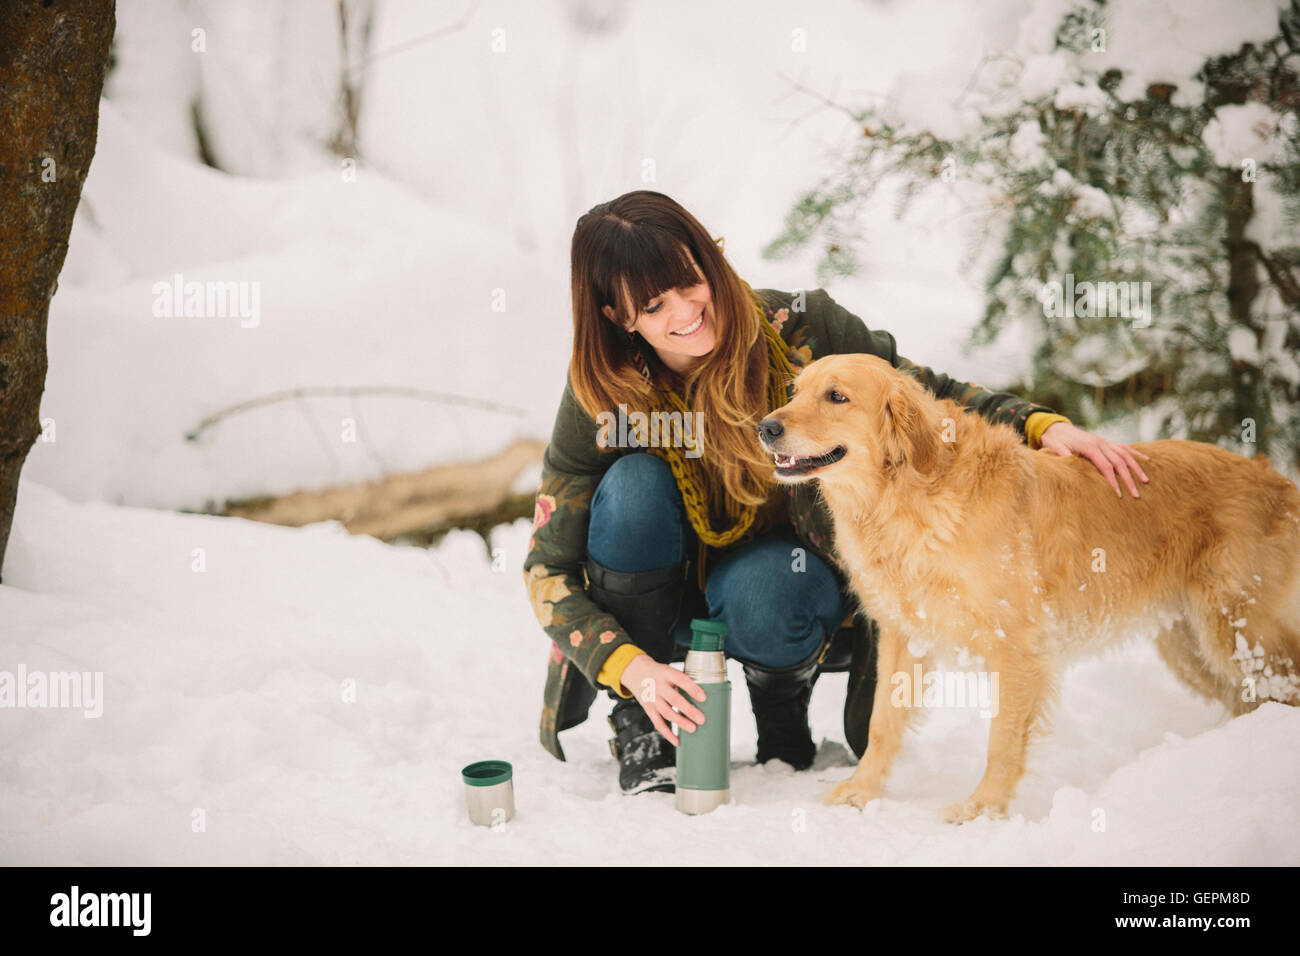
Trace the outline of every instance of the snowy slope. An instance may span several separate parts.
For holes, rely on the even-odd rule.
[[[378,58],[367,76],[363,157],[351,182],[335,159],[284,165],[275,179],[225,175],[183,157],[187,140],[176,117],[187,110],[191,86],[183,64],[196,60],[208,92],[225,76],[233,88],[212,93],[214,134],[236,150],[240,121],[260,129],[269,108],[315,118],[319,102],[267,102],[245,117],[239,102],[249,85],[236,64],[259,76],[277,33],[248,29],[262,14],[216,14],[201,4],[192,17],[208,28],[208,54],[191,54],[186,16],[160,26],[136,10],[122,21],[122,75],[102,105],[99,139],[48,324],[50,367],[41,412],[56,436],[32,449],[25,474],[75,499],[196,510],[233,498],[334,486],[496,453],[520,435],[548,439],[571,348],[568,246],[577,217],[595,204],[637,187],[662,190],[680,201],[726,242],[731,262],[754,287],[813,287],[812,257],[767,263],[758,251],[777,234],[788,207],[827,165],[826,153],[857,133],[841,113],[813,107],[832,88],[848,98],[887,86],[904,61],[917,69],[943,61],[947,23],[910,49],[896,42],[928,22],[922,7],[870,7],[842,0],[809,10],[771,1],[738,23],[726,5],[631,5],[621,28],[597,40],[576,41],[563,4],[483,3],[470,27],[435,42]],[[867,270],[833,292],[869,324],[895,332],[904,355],[964,377],[996,381],[1003,373],[963,362],[954,343],[980,310],[974,281],[955,272],[960,243],[945,218],[957,213],[939,196],[916,222],[897,224],[883,201],[872,214]],[[294,387],[392,385],[441,390],[523,409],[518,417],[397,398],[318,398],[282,403],[229,419],[192,444],[183,437],[200,419],[234,403]],[[156,317],[153,287],[180,274],[184,281],[256,283],[260,297],[260,321],[248,326],[237,317]],[[384,3],[374,44],[380,52],[447,26],[449,15],[435,4]],[[485,52],[497,26],[508,31],[508,54]],[[359,441],[340,441],[344,418],[358,422]],[[806,50],[792,52],[794,29],[806,31]],[[697,27],[685,38],[677,25],[688,15]],[[294,83],[274,96],[307,97]],[[677,64],[728,63],[714,72]],[[178,76],[172,85],[156,82],[158,71]]]
[[[1010,49],[1029,60],[1021,84],[1050,84],[1061,68],[1046,48],[1068,0],[1007,0],[992,6],[925,0],[866,4],[844,0],[809,5],[763,0],[738,19],[731,4],[670,0],[612,6],[609,29],[593,35],[574,29],[574,5],[484,1],[463,28],[443,5],[401,0],[379,4],[372,61],[365,70],[362,152],[354,182],[326,152],[304,153],[303,142],[323,137],[335,93],[336,55],[320,32],[330,19],[307,4],[195,3],[186,8],[124,0],[117,45],[119,66],[102,109],[99,139],[48,324],[50,367],[41,412],[55,434],[32,449],[25,474],[75,499],[196,510],[235,498],[334,486],[496,453],[520,435],[547,439],[571,349],[567,249],[577,217],[595,204],[637,187],[666,191],[727,240],[726,255],[752,286],[814,287],[815,250],[784,262],[761,259],[793,202],[840,162],[862,133],[831,101],[849,109],[886,100],[915,122],[941,129],[976,116],[962,94],[985,55]],[[905,222],[895,221],[889,189],[863,209],[862,273],[829,291],[869,325],[895,333],[901,354],[962,379],[997,387],[1016,380],[1029,346],[1003,340],[996,353],[963,356],[958,346],[981,312],[980,273],[961,274],[961,253],[987,243],[980,217],[952,188],[924,195]],[[1128,63],[1135,39],[1142,43],[1140,79],[1159,79],[1267,29],[1281,0],[1125,0],[1114,5],[1107,56]],[[234,403],[294,387],[367,385],[437,389],[520,408],[518,415],[483,412],[394,397],[314,398],[231,417],[193,444],[182,437],[204,417]],[[262,307],[256,328],[230,317],[155,317],[153,287],[180,274],[187,281],[256,283]],[[217,150],[232,168],[273,178],[223,175],[197,163],[185,118],[199,89]],[[1281,222],[1274,202],[1256,226],[1265,242]],[[191,50],[191,28],[207,30],[206,52]],[[359,441],[339,439],[349,420],[357,423]],[[1119,426],[1110,436],[1128,441],[1137,433]]]
[[[480,538],[455,532],[435,551],[390,547],[327,524],[298,529],[100,504],[77,504],[25,479],[0,598],[0,662],[34,671],[102,671],[103,715],[53,709],[7,710],[0,729],[0,863],[69,864],[626,863],[628,835],[651,831],[672,843],[675,862],[758,864],[1300,864],[1300,710],[1272,704],[1235,721],[1191,696],[1164,670],[1150,647],[1136,647],[1076,667],[1066,680],[1053,736],[1036,750],[1007,822],[981,820],[957,829],[941,821],[940,808],[970,792],[982,771],[987,725],[974,711],[937,711],[907,739],[885,798],[865,811],[819,805],[817,794],[850,771],[840,723],[845,675],[825,675],[812,698],[819,769],[797,774],[782,765],[752,766],[755,737],[741,672],[734,668],[733,804],[698,819],[679,815],[668,795],[621,796],[606,742],[608,700],[597,701],[591,721],[563,735],[569,762],[558,763],[536,742],[546,645],[519,584],[529,522],[496,530],[501,572],[493,572]],[[485,757],[513,762],[518,816],[498,832],[468,823],[458,770]],[[204,832],[192,831],[195,808],[204,811]],[[356,682],[355,703],[342,700],[347,680]],[[192,570],[199,548],[205,571]]]
[[[524,289],[549,283],[524,256],[515,258],[509,282],[489,274],[508,242],[489,225],[429,206],[380,176],[362,170],[354,182],[333,171],[288,181],[241,180],[178,159],[150,144],[105,101],[101,113],[100,142],[49,321],[50,364],[41,413],[54,423],[54,441],[36,443],[24,473],[80,500],[92,498],[151,506],[199,509],[210,501],[348,483],[496,453],[518,435],[548,435],[567,360],[568,340],[560,336],[520,340],[519,329],[547,321],[547,302],[530,300]],[[315,386],[397,386],[444,392],[518,408],[517,415],[383,396],[320,398],[272,405],[225,420],[191,444],[183,436],[207,416],[232,404],[282,390]],[[178,274],[183,282],[241,282],[257,290],[257,315],[155,315],[156,284],[172,285]],[[492,312],[493,289],[505,285],[507,311]],[[343,441],[345,418],[355,420],[358,441]],[[526,345],[533,364],[520,361]]]

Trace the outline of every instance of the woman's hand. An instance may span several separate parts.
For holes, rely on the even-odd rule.
[[[677,691],[678,687],[692,695],[696,700],[703,701],[706,695],[700,687],[680,670],[669,665],[659,663],[643,652],[627,664],[621,677],[621,682],[649,715],[656,729],[676,747],[680,742],[667,725],[675,721],[682,730],[693,732],[696,724],[704,723],[704,714]]]
[[[1149,460],[1149,456],[1126,445],[1112,442],[1065,422],[1056,422],[1048,427],[1041,436],[1041,446],[1065,458],[1076,454],[1089,460],[1094,464],[1122,499],[1123,495],[1116,480],[1117,472],[1123,479],[1126,486],[1134,498],[1140,497],[1130,472],[1136,473],[1143,482],[1150,482],[1134,456]]]

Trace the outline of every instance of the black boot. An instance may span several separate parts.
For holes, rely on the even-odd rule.
[[[761,764],[775,758],[783,760],[798,770],[808,769],[813,762],[817,748],[812,739],[808,717],[809,703],[813,686],[820,672],[823,647],[804,661],[782,668],[764,668],[746,662],[744,669],[758,731],[757,761]]]
[[[588,590],[596,604],[613,615],[635,644],[659,663],[671,663],[675,646],[674,631],[684,591],[688,562],[648,572],[616,572],[604,567],[589,557],[587,561]],[[676,750],[656,729],[636,696],[638,689],[629,688],[635,695],[631,698],[623,698],[610,689],[609,694],[616,701],[608,721],[616,736],[610,741],[611,751],[620,763],[619,781],[622,792],[675,791]]]
[[[675,749],[658,731],[636,698],[626,699],[619,697],[608,719],[616,736],[610,740],[610,750],[619,761],[619,781],[621,790],[626,794],[656,792],[675,792]]]

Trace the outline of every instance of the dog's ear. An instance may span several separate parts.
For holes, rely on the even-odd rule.
[[[883,425],[885,458],[884,468],[892,476],[901,468],[908,467],[923,475],[929,474],[937,463],[941,454],[940,420],[921,384],[906,374],[900,374],[891,384],[884,403]]]

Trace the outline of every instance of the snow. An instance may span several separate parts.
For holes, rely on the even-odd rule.
[[[822,745],[814,771],[750,765],[756,740],[741,672],[734,666],[733,805],[697,819],[675,813],[669,795],[621,796],[600,698],[589,722],[563,735],[569,762],[554,761],[536,741],[547,644],[521,587],[528,521],[494,530],[495,563],[476,534],[452,531],[435,549],[390,547],[327,522],[295,530],[190,513],[232,498],[328,487],[495,453],[519,436],[548,438],[570,351],[568,242],[578,214],[633,187],[667,191],[727,241],[727,257],[754,287],[811,288],[813,251],[777,263],[760,258],[791,204],[861,130],[815,98],[892,101],[945,136],[980,120],[964,90],[984,56],[1008,46],[1028,60],[1005,75],[1028,91],[1050,92],[1069,65],[1049,39],[1069,0],[1014,0],[994,7],[940,3],[760,5],[739,21],[725,4],[627,4],[605,35],[575,38],[566,5],[484,4],[473,26],[379,60],[366,74],[361,155],[353,171],[318,149],[329,127],[338,51],[309,5],[196,2],[184,6],[119,3],[118,61],[49,323],[50,368],[40,410],[46,431],[27,458],[0,593],[0,669],[102,675],[101,716],[70,709],[9,709],[0,725],[0,864],[623,863],[628,830],[661,833],[679,863],[1081,863],[1294,864],[1300,861],[1300,711],[1270,704],[1236,721],[1185,691],[1145,645],[1074,666],[1064,683],[1052,736],[1034,750],[1009,821],[945,825],[939,809],[969,793],[982,773],[988,725],[974,709],[943,708],[909,734],[884,798],[864,811],[820,806],[818,795],[852,770],[841,721],[846,675],[824,675],[813,696],[812,725]],[[844,307],[897,337],[900,353],[956,377],[998,387],[1021,376],[1038,331],[969,356],[956,348],[982,310],[981,281],[958,266],[973,217],[960,183],[917,198],[907,223],[892,217],[892,187],[864,207],[864,272],[829,289]],[[1201,5],[1157,5],[1178,43],[1131,28],[1138,2],[1119,0],[1107,50],[1152,74],[1272,31],[1276,4],[1243,2],[1228,24]],[[235,403],[289,388],[381,386],[435,389],[518,409],[490,412],[367,393],[284,402],[234,416],[186,442],[197,422]],[[498,833],[467,822],[459,768],[487,757],[512,761],[518,817]],[[155,316],[156,284],[247,283],[260,297],[255,325],[235,315]],[[449,26],[440,4],[386,3],[375,26],[378,50]],[[196,163],[189,102],[201,92],[216,155],[233,176]],[[1036,125],[1025,124],[1010,145],[1026,164],[1042,149]],[[1092,211],[1110,214],[1084,185],[1067,182]],[[489,24],[505,29],[506,49],[493,56]],[[515,479],[515,492],[537,487],[537,466]],[[343,421],[358,422],[361,442],[339,440]],[[206,29],[206,52],[191,50],[193,28]],[[1285,230],[1274,203],[1269,234]]]
[[[366,76],[361,155],[351,180],[339,160],[302,160],[299,140],[323,122],[317,114],[338,51],[323,51],[314,32],[282,65],[284,101],[243,110],[239,91],[213,91],[211,125],[222,161],[246,175],[233,176],[196,164],[185,121],[191,95],[225,77],[244,89],[230,58],[244,57],[258,77],[281,29],[294,29],[311,5],[288,5],[280,22],[227,4],[198,3],[191,12],[129,5],[118,32],[121,66],[102,106],[99,139],[49,321],[50,369],[41,411],[58,436],[33,448],[24,473],[75,499],[203,511],[230,499],[336,486],[498,453],[517,437],[549,438],[571,348],[567,250],[576,218],[593,205],[634,188],[656,188],[679,200],[726,242],[731,263],[754,287],[814,288],[813,251],[779,262],[759,255],[835,144],[861,133],[833,109],[814,110],[817,94],[847,97],[890,85],[903,63],[921,70],[941,64],[961,25],[935,19],[935,5],[876,10],[845,1],[790,15],[783,3],[737,23],[725,9],[679,4],[682,15],[706,19],[685,39],[670,13],[635,4],[609,34],[571,47],[565,6],[489,4],[470,28],[377,60]],[[997,386],[1017,374],[1009,362],[959,355],[954,345],[980,314],[979,278],[959,271],[962,240],[947,222],[965,213],[954,197],[932,196],[917,204],[918,223],[897,223],[884,194],[866,210],[871,222],[864,274],[829,291],[870,326],[894,332],[902,355],[960,378]],[[153,287],[180,274],[185,282],[256,282],[261,294],[261,323],[245,328],[237,317],[156,318]],[[374,385],[433,388],[519,410],[487,413],[377,394],[283,402],[227,419],[193,443],[183,438],[201,419],[237,402],[290,389]],[[450,26],[447,11],[429,3],[387,3],[376,23],[375,47],[383,51]],[[263,131],[277,112],[302,118],[275,157],[241,146],[248,127]],[[702,71],[664,67],[665,48],[692,64],[718,58],[718,36],[729,36],[731,69],[715,73],[701,100]],[[620,117],[569,129],[556,125],[561,101],[579,117]],[[901,49],[895,34],[925,27],[936,45]],[[492,55],[486,23],[505,25],[508,52]],[[364,424],[355,443],[338,440],[345,418]],[[191,52],[190,30],[206,28],[206,53]],[[411,90],[457,89],[458,96],[412,95]],[[792,49],[793,30],[806,34],[806,49]]]
[[[1054,107],[1059,110],[1078,110],[1090,116],[1097,116],[1105,111],[1108,99],[1105,93],[1093,82],[1086,83],[1072,83],[1064,84],[1057,89],[1053,101]]]
[[[1287,7],[1287,0],[1233,0],[1229,6],[1221,0],[1121,0],[1106,5],[1106,50],[1088,55],[1087,65],[1099,75],[1114,67],[1125,71],[1115,95],[1126,101],[1143,98],[1148,84],[1171,83],[1178,85],[1172,103],[1181,106],[1198,106],[1203,98],[1202,86],[1191,79],[1210,56],[1236,52],[1244,42],[1258,42],[1277,33],[1279,13]],[[1231,8],[1231,16],[1224,16],[1226,6]]]
[[[1102,190],[1079,181],[1066,169],[1059,167],[1053,170],[1052,185],[1057,191],[1073,196],[1076,201],[1073,213],[1082,218],[1109,218],[1114,215],[1114,203],[1107,193]]]
[[[102,105],[99,142],[49,321],[50,366],[41,413],[57,425],[57,440],[36,445],[24,472],[75,498],[198,510],[213,501],[349,483],[497,453],[517,436],[549,437],[570,349],[562,311],[551,304],[565,284],[563,274],[545,273],[534,257],[514,254],[508,274],[496,266],[511,238],[491,224],[431,205],[364,166],[352,182],[339,169],[286,180],[238,179],[174,157],[143,137],[107,100]],[[487,411],[377,395],[283,402],[227,419],[191,443],[183,437],[207,416],[232,404],[287,389],[324,386],[422,388],[495,403],[518,411]],[[260,319],[254,324],[235,316],[155,316],[156,283],[172,284],[178,274],[188,282],[241,282],[260,290]],[[487,374],[469,355],[516,366],[514,375]],[[358,421],[361,441],[341,441],[341,422]],[[555,334],[522,336],[520,330],[548,325]]]
[[[1033,102],[1047,96],[1053,95],[1065,83],[1069,70],[1069,62],[1067,57],[1059,51],[1045,54],[1032,54],[1026,57],[1019,79],[1019,87],[1026,101]]]
[[[1259,361],[1259,351],[1255,335],[1250,329],[1239,326],[1235,326],[1230,329],[1227,336],[1227,341],[1230,353],[1234,359],[1255,364]]]
[[[1016,161],[1018,168],[1028,169],[1046,162],[1047,154],[1045,147],[1047,140],[1036,121],[1028,120],[1021,123],[1011,138],[1009,145],[1011,155]]]
[[[1270,251],[1295,244],[1297,228],[1294,221],[1288,221],[1284,200],[1275,187],[1272,178],[1266,173],[1261,173],[1255,183],[1252,192],[1254,208],[1253,214],[1246,227],[1246,237],[1259,243],[1263,249]]]
[[[494,532],[505,570],[494,572],[481,538],[455,531],[436,549],[401,548],[346,534],[335,522],[291,530],[239,520],[74,501],[25,478],[0,595],[0,659],[33,670],[103,672],[102,716],[57,709],[9,710],[0,723],[0,860],[7,864],[618,864],[629,832],[656,832],[681,864],[1300,864],[1300,764],[1289,757],[1300,743],[1300,709],[1270,703],[1236,720],[1194,697],[1170,676],[1148,644],[1075,665],[1064,681],[1052,735],[1034,747],[1008,821],[978,820],[959,829],[942,821],[941,809],[971,791],[983,770],[988,724],[974,707],[932,708],[907,736],[883,798],[863,811],[820,805],[819,794],[852,770],[841,725],[845,674],[823,675],[814,692],[811,715],[815,738],[822,741],[815,769],[798,773],[780,763],[753,766],[755,733],[742,674],[733,661],[733,804],[696,819],[675,812],[670,795],[621,796],[600,697],[587,723],[563,734],[567,763],[545,754],[536,739],[545,648],[517,573],[531,528],[525,519]],[[459,770],[479,758],[512,762],[517,816],[498,831],[468,822]]]
[[[911,69],[901,74],[888,99],[892,108],[912,124],[928,129],[941,139],[956,139],[978,128],[982,116],[994,115],[1010,107],[1011,98],[1032,102],[1056,90],[1056,108],[1098,111],[1107,99],[1094,82],[1065,83],[1066,77],[1077,70],[1097,78],[1113,68],[1124,72],[1115,94],[1125,102],[1143,98],[1149,84],[1175,84],[1174,104],[1198,106],[1203,98],[1203,86],[1192,78],[1210,56],[1236,52],[1244,44],[1276,35],[1279,15],[1288,0],[1136,0],[1111,0],[1103,9],[1104,42],[1094,50],[1091,35],[1086,52],[1072,55],[1052,48],[1056,31],[1066,13],[1077,5],[1068,0],[1014,0],[996,6],[976,4],[945,7],[941,17],[956,26],[963,41],[948,49],[944,64]]]
[[[232,3],[221,0],[190,0],[182,5],[161,0],[125,0],[117,5],[115,43],[117,64],[106,85],[106,96],[120,105],[126,119],[147,134],[153,143],[178,156],[193,156],[196,145],[191,119],[191,101],[200,100],[209,147],[222,168],[243,175],[274,178],[324,161],[320,146],[332,133],[341,48],[333,9],[325,15],[313,0],[287,0],[274,4]]]
[[[1219,107],[1204,128],[1202,138],[1217,165],[1239,169],[1243,162],[1249,160],[1257,165],[1282,161],[1285,154],[1285,141],[1282,135],[1284,116],[1274,111],[1263,103],[1250,102],[1243,104],[1226,104]]]

